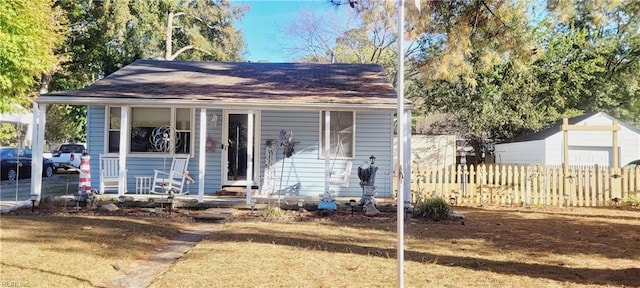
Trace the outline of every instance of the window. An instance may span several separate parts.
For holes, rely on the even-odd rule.
[[[159,153],[182,154],[190,154],[192,141],[191,142],[193,111],[189,108],[171,108],[133,107],[131,110],[130,146],[129,151],[133,153]],[[115,153],[119,151],[120,116],[120,107],[109,107],[108,148],[108,152]],[[173,128],[174,136],[170,137],[169,127]]]
[[[111,107],[107,110],[109,111],[108,132],[108,144],[107,151],[110,153],[115,153],[119,152],[120,138],[120,122],[121,111],[120,107]]]
[[[335,158],[353,158],[354,154],[355,136],[355,112],[351,111],[330,111],[330,157]],[[320,114],[320,133],[319,154],[322,159],[324,157],[325,131],[325,123],[324,119],[326,111],[322,111]]]

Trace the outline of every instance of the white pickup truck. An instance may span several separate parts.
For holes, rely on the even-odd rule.
[[[67,143],[61,145],[57,151],[53,151],[51,159],[54,163],[56,169],[69,169],[72,165],[72,167],[79,168],[81,163],[81,157],[86,150],[86,143]]]

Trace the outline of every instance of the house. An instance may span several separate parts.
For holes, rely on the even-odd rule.
[[[589,165],[614,166],[614,146],[617,146],[618,167],[636,159],[640,159],[640,131],[632,126],[622,122],[603,112],[596,112],[582,115],[568,119],[567,132],[568,142],[568,165]],[[506,143],[496,144],[495,149],[496,163],[532,164],[551,165],[562,165],[564,156],[564,142],[563,121],[561,120],[548,128],[532,134],[522,135],[514,138]]]
[[[394,115],[397,110],[397,94],[380,65],[374,64],[250,63],[236,63],[138,60],[86,88],[45,94],[36,99],[37,110],[43,111],[47,104],[63,103],[88,106],[88,152],[91,157],[91,186],[99,187],[99,155],[119,157],[121,175],[118,194],[134,193],[136,177],[153,177],[154,169],[166,170],[175,156],[187,156],[189,176],[195,181],[186,188],[202,202],[203,196],[230,186],[235,186],[258,189],[261,195],[287,194],[316,196],[332,189],[341,197],[359,196],[363,194],[356,169],[373,155],[379,168],[376,180],[378,198],[391,196],[392,182],[381,177],[391,177],[393,166]],[[344,181],[332,181],[332,175],[341,175]],[[406,103],[406,114],[410,120],[410,103]],[[162,139],[168,130],[173,139]],[[408,128],[411,121],[403,121]]]
[[[411,164],[413,169],[423,169],[427,167],[437,167],[444,168],[456,164],[456,135],[411,135],[410,148]],[[398,145],[395,143],[397,139],[394,139],[394,145]],[[394,160],[396,156],[394,153]]]
[[[30,111],[19,105],[14,105],[15,111],[7,113],[0,113],[0,123],[6,123],[15,124],[19,133],[18,137],[19,137],[17,145],[21,147],[30,146],[32,141],[31,142],[32,132],[32,125],[33,115]]]

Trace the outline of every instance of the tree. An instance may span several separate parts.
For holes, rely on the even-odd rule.
[[[244,47],[242,35],[233,25],[235,19],[242,19],[247,6],[233,6],[227,1],[195,0],[197,1],[181,1],[174,5],[170,5],[167,20],[165,40],[165,60],[172,60],[177,58],[222,61],[240,61]],[[174,44],[180,47],[174,52]]]
[[[244,46],[240,32],[233,27],[234,20],[241,18],[246,8],[242,6],[235,6],[224,0],[209,1],[165,0],[133,1],[116,0],[94,1],[56,0],[55,4],[57,8],[65,12],[69,20],[68,28],[69,32],[64,43],[56,52],[61,60],[61,68],[52,76],[50,90],[57,91],[82,88],[114,72],[138,59],[165,59],[165,53],[174,47],[190,47],[171,54],[169,59],[225,61],[240,61]],[[86,106],[53,105],[49,108],[46,135],[58,141],[65,141],[71,138],[82,141],[85,137]],[[176,19],[168,16],[173,13],[182,15]],[[167,38],[167,31],[173,31],[172,37]],[[168,19],[174,20],[168,30]],[[66,127],[71,120],[76,126]],[[67,129],[79,127],[83,129]],[[166,39],[171,39],[168,45]]]
[[[336,21],[327,14],[319,14],[317,11],[303,10],[298,13],[297,17],[289,22],[282,30],[289,40],[284,46],[284,50],[288,51],[290,55],[302,62],[325,63],[338,62],[335,47],[336,39],[351,27],[348,21]]]
[[[545,55],[537,64],[540,68],[541,92],[553,95],[552,104],[563,103],[566,107],[556,107],[561,112],[565,109],[569,111],[605,111],[623,120],[638,123],[640,119],[640,69],[640,24],[637,20],[640,15],[640,3],[636,1],[615,1],[589,0],[558,7],[552,5],[553,13],[549,16],[554,26],[553,37],[544,43],[548,48]],[[549,72],[556,72],[552,76]]]
[[[504,139],[525,131],[536,131],[563,116],[572,116],[587,111],[600,110],[629,121],[638,121],[638,60],[639,25],[637,20],[640,3],[636,1],[549,1],[545,7],[535,6],[536,11],[547,11],[546,18],[530,19],[532,9],[526,1],[453,0],[449,1],[424,1],[420,11],[407,4],[407,25],[405,38],[418,44],[420,54],[407,57],[407,62],[416,67],[420,67],[421,73],[404,73],[407,81],[406,93],[414,102],[414,115],[444,113],[449,116],[435,125],[447,132],[455,132],[458,136],[474,139],[478,142],[483,138]],[[338,4],[352,4],[363,16],[374,11],[375,1],[331,1]],[[392,12],[395,6],[384,8]]]
[[[49,0],[20,1],[16,0],[5,0],[0,2],[0,54],[0,104],[0,112],[11,111],[12,103],[18,103],[30,108],[29,104],[35,95],[42,74],[47,74],[58,67],[58,59],[54,54],[55,47],[61,43],[63,35],[61,24],[65,19],[59,9],[53,8]]]

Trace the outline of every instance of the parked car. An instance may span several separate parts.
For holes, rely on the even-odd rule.
[[[2,179],[15,180],[19,178],[28,178],[31,176],[32,154],[30,149],[21,149],[13,147],[7,147],[3,148],[0,148],[0,176]],[[52,160],[48,158],[43,158],[43,177],[52,177],[54,170],[54,164]]]
[[[81,163],[81,157],[86,150],[86,146],[85,143],[67,143],[61,145],[57,151],[53,151],[51,160],[53,161],[56,169],[68,169],[72,167],[79,168]]]

